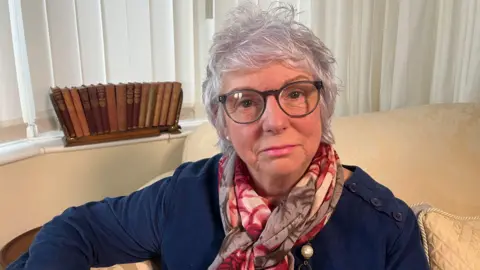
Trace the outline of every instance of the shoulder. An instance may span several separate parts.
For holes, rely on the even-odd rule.
[[[364,216],[362,225],[369,228],[371,233],[365,236],[370,240],[376,238],[382,243],[385,243],[386,265],[387,269],[422,269],[428,269],[428,265],[426,259],[423,249],[419,227],[416,216],[411,208],[402,200],[394,195],[391,190],[376,181],[369,175],[359,167],[353,167],[345,166],[346,168],[354,171],[352,176],[345,184],[344,192],[346,196],[352,198],[353,201],[361,204],[361,207],[351,204],[347,204],[347,208],[352,207],[360,213],[357,215]]]
[[[187,179],[198,178],[208,178],[210,179],[212,175],[216,175],[218,168],[218,163],[221,157],[221,154],[218,154],[211,157],[192,162],[187,162],[183,163],[177,168],[172,176],[175,180],[181,183]]]
[[[170,200],[183,200],[186,196],[193,199],[199,196],[208,196],[212,195],[212,192],[218,188],[218,175],[217,177],[218,169],[218,163],[221,157],[221,153],[210,157],[196,161],[183,163],[175,169],[174,173],[168,180],[171,186],[171,190],[168,196]]]
[[[375,237],[385,242],[388,254],[398,251],[408,245],[415,248],[418,252],[409,252],[422,259],[421,239],[417,219],[412,209],[401,199],[396,197],[390,189],[376,181],[372,177],[359,167],[344,166],[353,172],[351,178],[345,182],[343,197],[350,203],[346,203],[343,208],[345,213],[350,213],[350,217],[355,214],[358,220],[362,220],[360,227],[364,228],[363,232],[370,231],[369,238]],[[368,230],[364,229],[368,226]]]
[[[146,186],[138,191],[145,195],[143,197],[154,197],[157,199],[161,199],[166,202],[170,202],[179,199],[178,193],[193,192],[199,187],[204,188],[212,186],[216,187],[217,178],[218,162],[222,154],[218,154],[211,157],[192,162],[185,162],[179,165],[174,171],[172,175],[161,179],[156,179],[153,183]],[[207,180],[210,184],[206,184]]]
[[[367,173],[359,167],[351,166],[344,166],[348,169],[353,172],[351,177],[345,182],[344,191],[357,198],[361,203],[369,212],[384,218],[397,228],[401,230],[406,226],[411,225],[412,222],[416,222],[413,212],[409,206],[402,200],[394,195],[390,189],[376,181]]]

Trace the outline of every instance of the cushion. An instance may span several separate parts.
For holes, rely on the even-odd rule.
[[[332,126],[336,141],[335,147],[343,164],[359,165],[376,180],[391,189],[395,195],[409,204],[425,201],[445,211],[464,216],[480,215],[480,202],[478,198],[480,166],[480,104],[458,104],[440,104],[417,106],[381,112],[369,113],[344,117],[335,117],[332,121]]]
[[[424,247],[432,270],[469,270],[480,269],[480,217],[461,217],[450,214],[436,208],[427,208],[419,213],[418,218],[419,225],[421,230]]]

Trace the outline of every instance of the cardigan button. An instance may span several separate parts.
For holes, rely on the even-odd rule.
[[[376,207],[378,207],[382,206],[382,201],[380,199],[376,198],[373,198],[370,200],[372,204],[373,205]]]
[[[401,212],[397,212],[393,213],[393,216],[396,221],[401,222],[403,220],[403,216]]]
[[[356,183],[351,183],[348,187],[351,192],[354,193],[357,191],[357,187]]]

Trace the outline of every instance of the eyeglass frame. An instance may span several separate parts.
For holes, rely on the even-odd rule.
[[[226,113],[231,120],[239,124],[249,124],[258,121],[263,115],[265,111],[267,104],[267,98],[270,96],[274,96],[277,103],[281,110],[288,116],[294,118],[301,118],[306,116],[312,113],[315,109],[305,114],[301,115],[291,115],[287,113],[280,103],[279,99],[280,93],[288,87],[295,84],[302,83],[311,83],[315,87],[318,92],[317,102],[313,108],[317,107],[320,101],[321,91],[324,87],[323,81],[319,80],[309,81],[311,80],[305,80],[301,81],[296,81],[285,84],[281,88],[277,89],[273,89],[262,91],[257,90],[249,88],[233,90],[233,91],[218,96],[218,100],[224,107]],[[232,95],[244,91],[248,91],[253,92],[258,94],[262,97],[263,101],[263,107],[261,112],[258,117],[251,121],[247,122],[240,122],[233,119],[228,111],[225,107],[226,102],[228,97]]]

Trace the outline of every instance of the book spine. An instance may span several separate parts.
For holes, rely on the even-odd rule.
[[[141,95],[142,85],[139,83],[135,83],[134,90],[134,95],[133,112],[132,119],[133,125],[132,123],[132,128],[135,129],[138,127],[139,123],[140,107]]]
[[[167,122],[167,126],[171,126],[175,125],[175,121],[177,117],[177,114],[178,106],[182,106],[179,103],[180,99],[181,87],[181,83],[177,82],[173,82],[172,94],[171,97],[170,106],[168,111]]]
[[[90,132],[91,135],[95,135],[97,134],[97,130],[96,126],[95,119],[92,108],[91,107],[89,95],[88,90],[85,86],[83,86],[78,89],[80,97],[82,102],[83,108],[87,121]]]
[[[159,83],[157,93],[155,104],[153,125],[154,127],[158,126],[160,122],[161,114],[162,107],[165,87],[165,83]]]
[[[134,89],[134,85],[133,83],[129,83],[128,85],[127,83],[126,98],[127,118],[127,130],[131,130],[133,126],[133,115]]]
[[[111,84],[107,84],[106,89],[106,93],[108,117],[110,129],[111,132],[116,132],[118,129],[117,113],[116,102],[115,85]]]
[[[71,94],[70,93],[70,89],[66,88],[62,88],[61,91],[65,104],[66,107],[71,120],[76,137],[83,137],[83,132],[81,126],[80,121],[77,115]]]
[[[116,93],[117,110],[118,130],[120,131],[126,131],[127,129],[127,118],[126,97],[126,85],[122,83],[115,86]]]
[[[150,86],[148,99],[148,103],[146,116],[145,125],[147,127],[152,127],[155,110],[155,105],[157,94],[158,87],[159,83],[152,83]]]
[[[141,93],[140,108],[140,112],[138,122],[138,126],[139,128],[143,128],[145,127],[146,119],[146,115],[148,104],[149,93],[151,85],[150,83],[144,83],[142,84]]]
[[[77,137],[76,136],[76,135],[67,109],[64,100],[62,93],[60,89],[56,87],[52,89],[52,91],[53,97],[57,105],[62,117],[67,130],[67,132],[65,135],[71,138]]]
[[[91,86],[87,87],[89,95],[91,107],[93,113],[95,124],[97,130],[97,134],[102,134],[105,132],[104,131],[102,123],[102,117],[100,112],[99,103],[97,95],[97,88],[94,86]]]
[[[100,84],[96,87],[97,89],[97,95],[100,111],[103,129],[104,133],[109,133],[110,131],[109,121],[107,103],[106,91],[105,86]]]
[[[161,111],[160,118],[159,126],[166,126],[167,124],[167,120],[170,104],[170,100],[172,92],[173,84],[174,83],[168,82],[165,85],[165,91],[163,99]]]
[[[77,113],[77,115],[79,119],[82,130],[84,136],[88,136],[90,135],[90,131],[86,117],[83,107],[81,99],[77,88],[72,88],[71,90],[71,94],[75,109]]]
[[[52,93],[49,94],[49,96],[52,106],[53,107],[59,123],[65,135],[69,134],[69,132],[66,126],[66,124],[63,117],[62,112],[61,112],[52,92]]]

